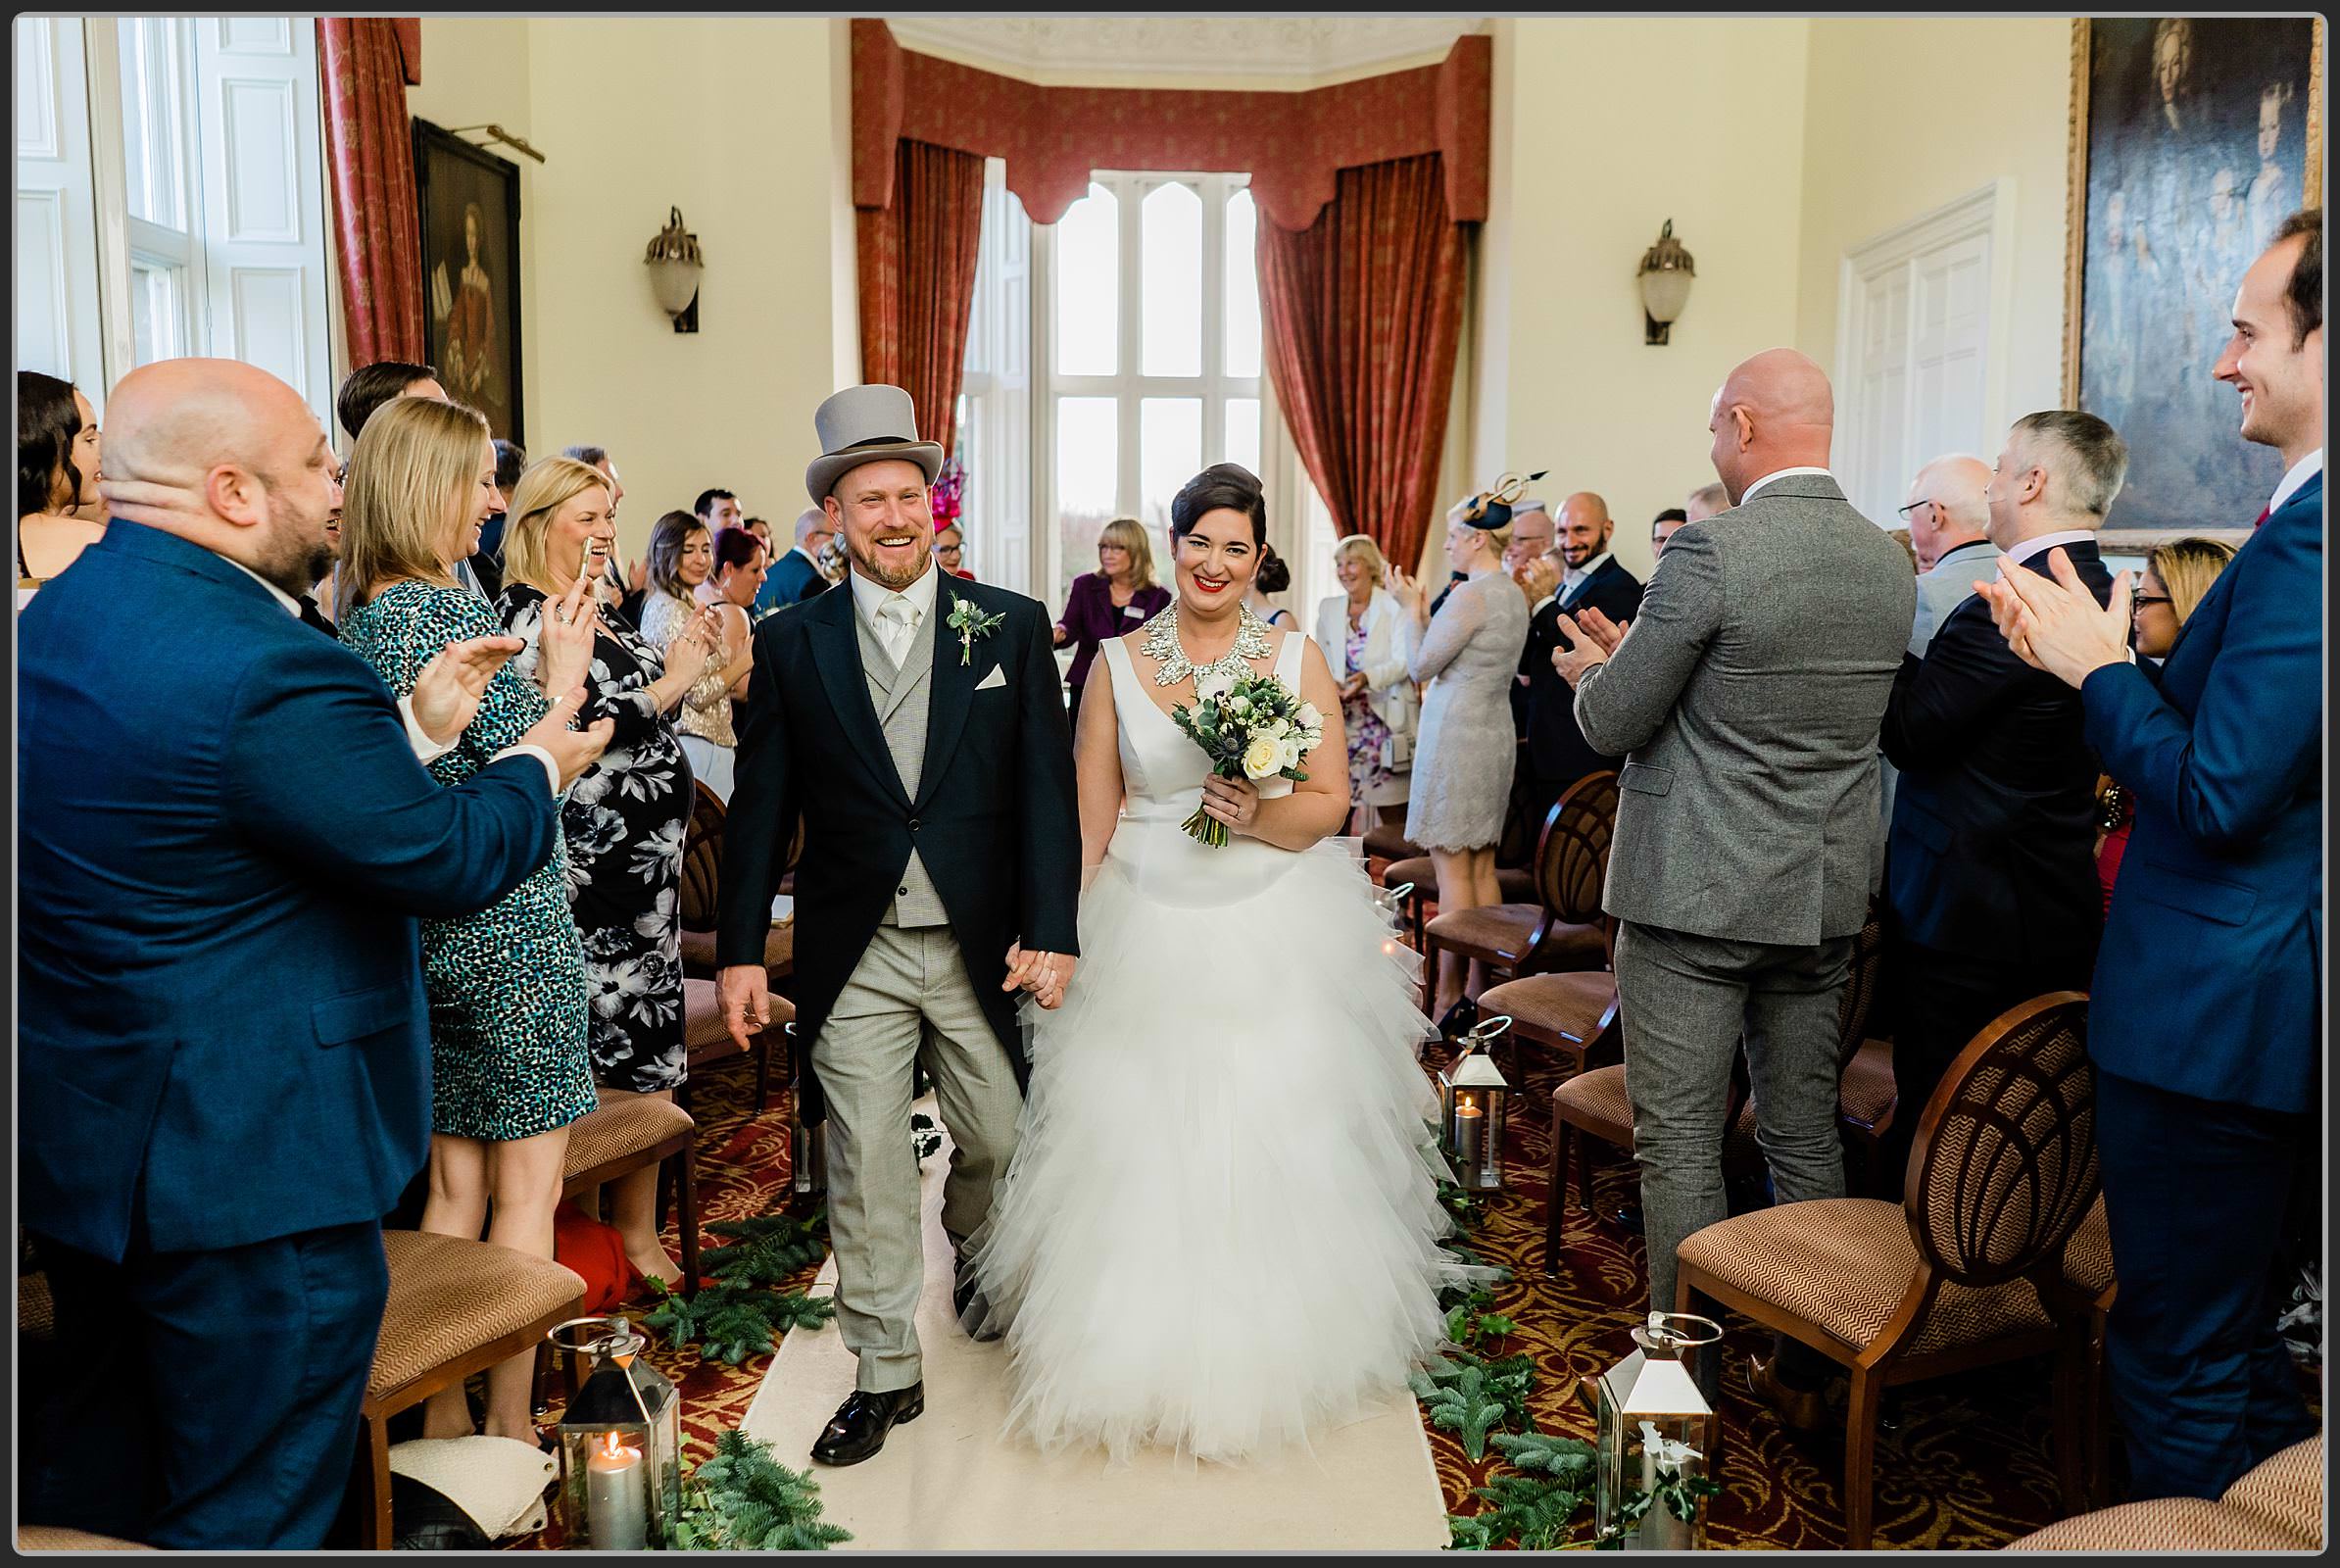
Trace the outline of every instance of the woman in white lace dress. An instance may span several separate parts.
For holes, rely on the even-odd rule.
[[[753,661],[748,616],[734,602],[718,601],[725,638],[718,657],[690,688],[673,721],[696,781],[706,783],[727,806],[731,795],[736,739],[731,698],[743,692]],[[650,591],[642,610],[641,632],[645,640],[662,652],[686,631],[703,610],[698,594],[713,568],[712,537],[705,522],[687,511],[665,513],[654,526],[646,555]]]
[[[1530,615],[1525,596],[1503,568],[1502,555],[1509,541],[1510,506],[1482,495],[1449,514],[1444,550],[1454,570],[1466,573],[1434,616],[1422,584],[1393,570],[1390,586],[1414,620],[1418,635],[1410,663],[1411,677],[1425,683],[1405,836],[1433,858],[1440,913],[1500,903],[1493,856],[1504,825],[1518,747],[1508,695],[1527,640]],[[1467,967],[1456,955],[1440,953],[1433,1012],[1443,1027],[1466,993]]]

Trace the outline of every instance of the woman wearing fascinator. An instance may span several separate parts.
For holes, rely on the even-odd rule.
[[[1391,566],[1389,586],[1415,623],[1415,646],[1409,666],[1412,678],[1425,684],[1404,836],[1432,856],[1440,913],[1501,903],[1493,859],[1506,815],[1517,749],[1508,694],[1528,636],[1530,608],[1502,565],[1514,508],[1531,479],[1507,473],[1495,487],[1461,503],[1448,514],[1444,554],[1461,577],[1435,610],[1422,583]],[[1433,1010],[1443,1032],[1452,1033],[1470,1022],[1467,980],[1483,981],[1458,955],[1440,953]]]

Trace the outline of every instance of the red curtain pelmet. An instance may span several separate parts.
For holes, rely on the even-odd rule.
[[[911,396],[920,437],[951,451],[978,261],[984,172],[982,157],[902,138],[896,147],[896,175],[888,207],[857,209],[857,269],[863,382],[902,385]]]
[[[1418,559],[1434,498],[1460,332],[1464,285],[1464,252],[1460,226],[1449,217],[1439,154],[1428,154],[1339,171],[1336,195],[1310,227],[1293,233],[1264,221],[1258,228],[1257,257],[1266,358],[1278,398],[1298,450],[1340,534],[1367,533],[1389,560],[1408,567]]]
[[[325,93],[324,139],[351,365],[361,366],[384,360],[422,362],[426,355],[418,210],[405,87],[419,76],[419,29],[414,18],[320,18],[317,23],[320,70]]]

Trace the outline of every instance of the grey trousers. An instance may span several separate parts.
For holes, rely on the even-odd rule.
[[[1021,1096],[1008,1055],[982,1010],[950,928],[880,926],[811,1047],[811,1059],[826,1096],[830,1240],[838,1263],[837,1318],[845,1343],[857,1356],[856,1386],[871,1393],[898,1390],[921,1381],[920,1348],[913,1318],[923,1286],[920,1181],[909,1126],[915,1062],[923,1059],[953,1146],[944,1191],[943,1223],[955,1249],[988,1217],[996,1186],[1008,1168],[1016,1144]]]
[[[1744,1037],[1760,1145],[1779,1202],[1839,1198],[1846,1192],[1838,1132],[1838,1007],[1853,943],[1851,935],[1806,947],[1731,941],[1625,921],[1615,943],[1628,1091],[1633,1109],[1653,1311],[1675,1311],[1678,1247],[1684,1238],[1727,1217],[1722,1158],[1730,1076],[1735,1048]]]

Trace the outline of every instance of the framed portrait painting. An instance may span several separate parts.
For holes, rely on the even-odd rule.
[[[2276,451],[2241,439],[2239,397],[2212,374],[2231,332],[2231,306],[2243,275],[2281,221],[2321,190],[2323,22],[2311,18],[2080,18],[2073,22],[2064,373],[2065,404],[2096,414],[2120,430],[2131,452],[2127,480],[2109,516],[2107,547],[2133,550],[2184,534],[2221,534],[2238,543],[2285,471]]]
[[[524,446],[518,276],[519,172],[516,166],[417,118],[413,122],[414,168],[419,210],[427,354],[449,395],[481,411],[495,436]]]

